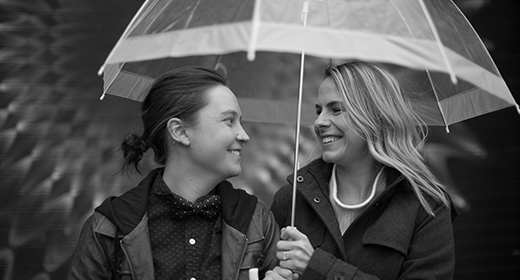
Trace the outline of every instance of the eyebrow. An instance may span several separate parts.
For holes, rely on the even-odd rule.
[[[325,107],[329,108],[337,106],[343,106],[343,103],[339,101],[332,101],[328,103],[327,103]],[[322,108],[322,106],[318,104],[315,104],[315,108],[318,109],[318,108]]]
[[[242,117],[238,112],[233,109],[230,109],[222,112],[221,111],[221,115],[231,115],[236,118],[236,117],[240,117],[241,120]]]

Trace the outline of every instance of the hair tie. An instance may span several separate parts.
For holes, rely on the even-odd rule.
[[[139,149],[140,148],[144,153],[148,148],[145,141],[141,138],[140,143]]]

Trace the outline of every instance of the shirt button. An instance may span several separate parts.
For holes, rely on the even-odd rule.
[[[196,243],[196,240],[192,238],[189,240],[189,242],[192,246],[193,245]],[[192,279],[194,279],[193,277]]]

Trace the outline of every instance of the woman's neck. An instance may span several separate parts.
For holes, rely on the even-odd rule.
[[[347,204],[357,204],[365,200],[369,197],[373,187],[375,179],[383,164],[376,162],[372,162],[368,164],[347,167],[336,164],[336,179],[338,192],[337,195],[339,200]]]
[[[174,166],[170,164],[166,164],[163,175],[163,180],[171,191],[176,194],[194,203],[199,198],[208,194],[219,182],[218,181],[203,174],[194,174],[193,169],[188,168],[184,165],[181,164]]]

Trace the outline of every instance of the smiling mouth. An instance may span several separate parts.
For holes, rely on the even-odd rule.
[[[323,144],[327,144],[332,143],[337,141],[342,138],[341,137],[333,136],[322,137],[322,142]]]
[[[229,150],[227,151],[234,155],[240,157],[241,153],[241,151],[239,150]]]

